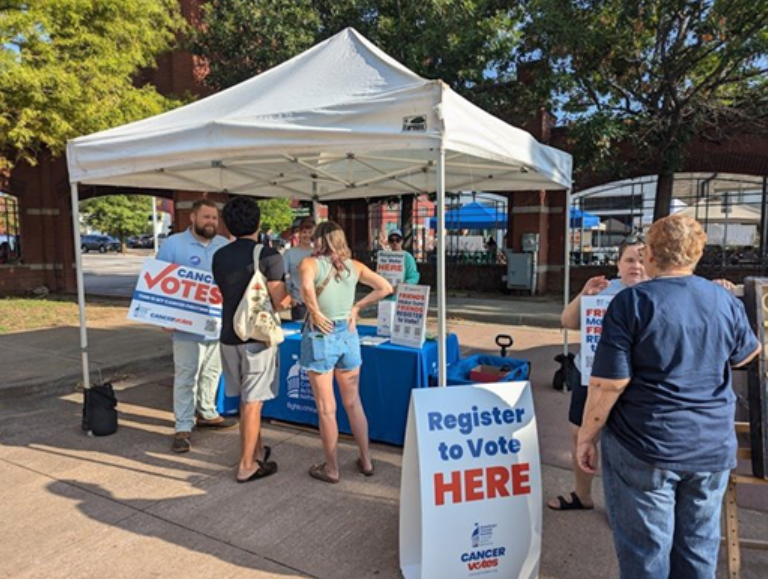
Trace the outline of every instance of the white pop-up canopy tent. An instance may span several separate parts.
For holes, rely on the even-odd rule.
[[[69,141],[67,149],[75,229],[78,236],[78,184],[89,184],[232,193],[265,197],[290,197],[326,201],[437,191],[438,240],[444,240],[445,191],[469,188],[496,191],[570,189],[572,156],[537,142],[530,134],[507,124],[471,104],[440,81],[425,80],[392,59],[350,27],[287,62],[238,85],[194,103],[151,118]],[[445,278],[444,243],[438,243],[438,278],[439,381],[445,385]],[[75,241],[81,322],[81,336],[85,386],[89,386],[86,325],[80,247]]]

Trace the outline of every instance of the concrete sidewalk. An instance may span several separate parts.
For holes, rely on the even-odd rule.
[[[60,327],[48,329],[0,335],[0,367],[5,370],[0,387],[0,396],[54,389],[65,391],[81,380],[82,372],[79,329],[75,327]],[[170,336],[159,328],[123,320],[120,324],[88,324],[89,354],[91,373],[97,379],[100,375],[107,379],[160,366],[170,367],[172,351]],[[448,298],[448,319],[451,324],[461,321],[506,325],[500,333],[514,333],[517,326],[559,327],[561,304],[547,299],[533,298],[507,298],[485,297],[471,298],[462,295]],[[375,309],[370,309],[364,313],[375,318]],[[489,335],[488,348],[495,348]],[[364,322],[375,324],[375,319]],[[436,315],[433,307],[431,316]]]
[[[373,577],[384,579],[398,578],[398,505],[402,454],[399,448],[373,444],[377,473],[371,480],[355,474],[355,444],[343,439],[340,451],[343,482],[332,486],[310,479],[305,470],[323,456],[317,433],[276,425],[266,426],[265,436],[281,469],[273,478],[242,485],[234,482],[238,445],[238,432],[195,432],[191,454],[177,456],[168,451],[173,430],[170,356],[163,362],[155,360],[134,376],[119,383],[120,430],[114,437],[88,438],[80,431],[81,393],[58,394],[43,390],[34,396],[0,397],[0,503],[0,510],[1,578],[199,578],[222,577],[355,579]],[[566,417],[568,397],[550,388],[554,356],[561,348],[559,331],[519,327],[512,332],[517,341],[511,356],[530,359],[541,450],[544,496],[548,498],[572,490]],[[540,577],[547,579],[582,579],[616,577],[618,571],[597,477],[595,511],[560,513],[544,509],[543,547]],[[765,494],[746,500],[740,489],[742,537],[768,539],[768,516],[747,506],[768,510]],[[453,323],[465,351],[493,351],[492,337],[509,327]],[[743,550],[742,579],[765,577],[768,553]],[[114,328],[114,335],[124,336],[122,356],[133,350],[131,335],[157,347],[170,341],[163,333],[134,334],[130,329]],[[113,334],[104,327],[103,342],[110,342]],[[105,348],[101,360],[114,359]],[[726,577],[721,555],[720,577]]]

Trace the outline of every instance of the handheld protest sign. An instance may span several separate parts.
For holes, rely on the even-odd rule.
[[[538,576],[541,549],[542,503],[540,460],[533,401],[529,381],[413,390],[407,426],[401,485],[400,518],[400,566],[405,579],[464,579],[492,573],[496,577],[532,579]]]
[[[614,296],[610,295],[604,296],[599,295],[595,296],[582,296],[581,301],[581,366],[582,386],[588,386],[594,360],[594,356],[601,336],[603,320],[609,305]]]
[[[149,258],[145,261],[134,292],[128,315],[128,319],[214,338],[219,337],[221,323],[222,299],[219,289],[215,284],[211,273],[193,268]]]

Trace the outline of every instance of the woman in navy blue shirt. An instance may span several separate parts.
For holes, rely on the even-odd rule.
[[[706,235],[696,220],[676,215],[654,222],[647,236],[644,263],[651,280],[620,292],[612,301],[606,314],[593,366],[584,418],[578,435],[577,460],[582,470],[594,474],[597,464],[597,440],[601,442],[604,491],[622,578],[714,578],[720,540],[720,509],[730,470],[736,466],[735,397],[731,384],[732,369],[747,364],[760,352],[760,345],[749,324],[742,304],[721,286],[692,274],[706,244]]]

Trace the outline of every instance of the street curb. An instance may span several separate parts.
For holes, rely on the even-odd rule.
[[[536,327],[548,329],[562,329],[560,314],[511,313],[495,312],[486,314],[482,313],[469,312],[460,308],[452,310],[449,308],[447,312],[447,322],[469,322],[485,324],[517,326]],[[370,319],[375,325],[377,317],[376,307],[372,306],[364,309],[360,314],[361,318]],[[429,307],[429,320],[434,321],[437,317],[437,309],[434,305]]]
[[[40,394],[51,395],[61,395],[82,391],[82,370],[65,374],[44,382],[33,380],[18,383],[0,388],[0,400],[12,400]],[[172,353],[131,360],[118,364],[101,366],[91,362],[91,380],[92,384],[100,379],[99,370],[101,370],[101,377],[106,381],[114,380],[128,374],[133,374],[143,371],[154,364],[167,363],[172,372],[173,366]]]

